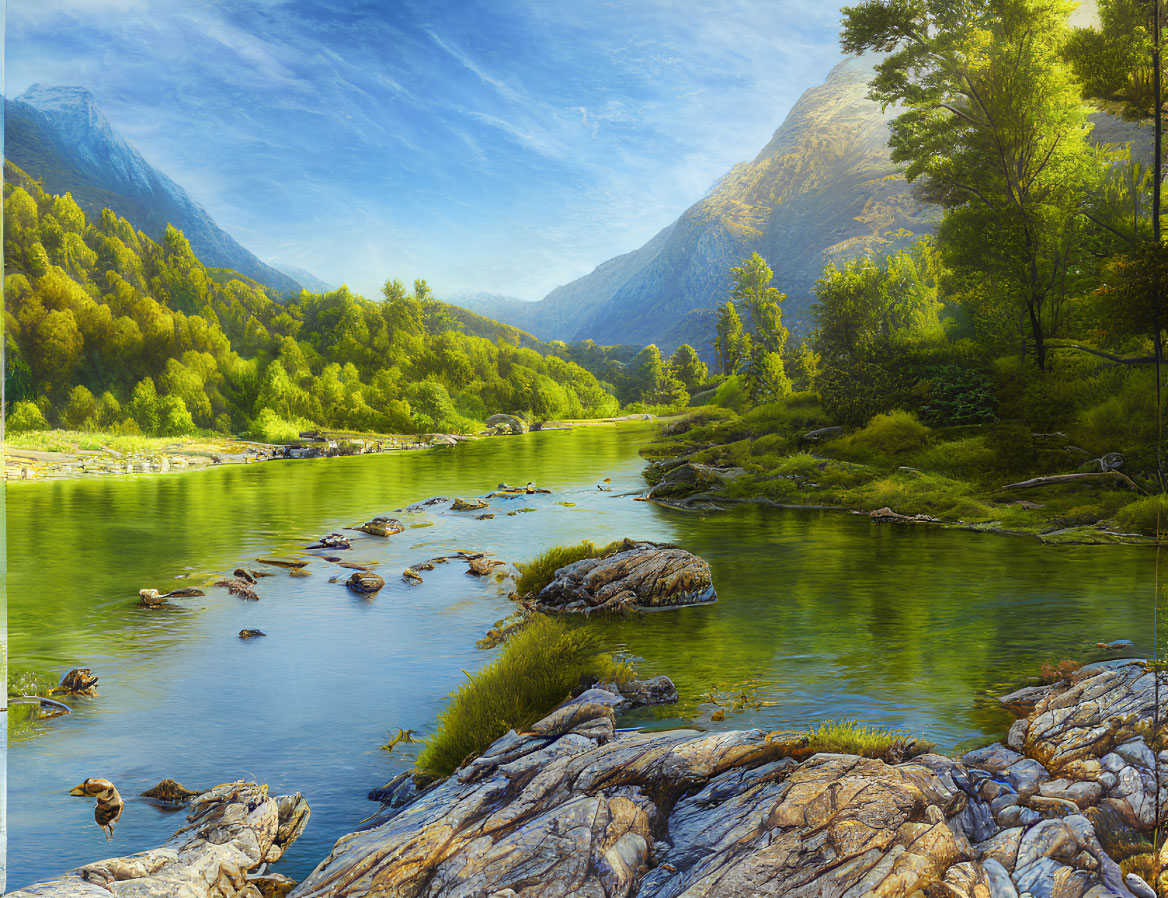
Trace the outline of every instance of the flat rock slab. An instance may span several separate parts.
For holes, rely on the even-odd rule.
[[[249,898],[257,894],[247,875],[262,864],[277,861],[302,832],[310,814],[307,803],[300,795],[277,797],[268,796],[266,788],[249,782],[237,782],[219,786],[191,799],[187,825],[181,828],[161,847],[130,856],[113,858],[80,867],[61,877],[9,893],[10,898],[107,898],[114,896],[138,898]]]
[[[641,608],[665,608],[713,602],[716,598],[708,562],[682,549],[648,542],[635,543],[631,548],[602,559],[585,559],[556,570],[554,579],[536,596],[535,607],[544,613],[608,611],[626,611]]]

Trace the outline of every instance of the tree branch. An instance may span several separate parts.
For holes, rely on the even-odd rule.
[[[1076,344],[1047,344],[1047,349],[1071,349],[1081,351],[1101,357],[1118,364],[1133,365],[1154,364],[1156,360],[1154,356],[1125,358],[1097,349]]]

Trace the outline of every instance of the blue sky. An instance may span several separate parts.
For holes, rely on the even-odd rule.
[[[763,147],[794,101],[838,62],[838,4],[813,0],[480,0],[329,2],[158,0],[8,0],[5,92],[15,97],[31,83],[78,84],[91,90],[116,129],[153,164],[184,186],[224,227],[264,260],[296,265],[372,296],[387,277],[426,277],[440,294],[475,289],[537,299],[615,255],[634,250],[688,207],[734,164],[751,158]]]

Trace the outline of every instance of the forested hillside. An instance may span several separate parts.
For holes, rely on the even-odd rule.
[[[205,267],[181,232],[170,226],[159,243],[109,211],[90,221],[70,196],[51,196],[21,170],[8,163],[4,203],[5,235],[6,395],[9,430],[62,427],[175,436],[202,428],[279,440],[314,426],[384,433],[469,432],[497,411],[539,418],[604,416],[618,411],[618,401],[590,373],[574,363],[520,344],[526,337],[514,329],[434,301],[423,279],[410,291],[399,281],[387,281],[380,302],[357,296],[344,287],[321,295],[305,292],[283,305],[263,286],[235,272]]]

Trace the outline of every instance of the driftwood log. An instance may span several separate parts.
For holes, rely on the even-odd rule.
[[[1117,487],[1121,483],[1125,483],[1132,489],[1142,493],[1147,493],[1126,475],[1116,471],[1094,472],[1043,476],[999,487],[1002,490],[1013,490],[1047,486],[1087,480],[1111,479]]]

